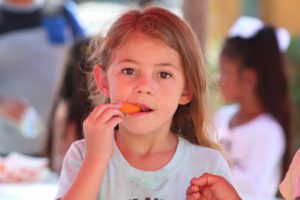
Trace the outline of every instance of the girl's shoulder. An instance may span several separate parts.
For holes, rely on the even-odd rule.
[[[254,122],[265,125],[266,126],[270,128],[270,127],[279,128],[282,126],[279,123],[271,114],[267,113],[263,113],[261,114],[255,118],[253,119],[253,123]]]
[[[248,127],[250,131],[251,129],[253,133],[252,136],[255,137],[255,136],[258,138],[272,138],[273,140],[277,139],[278,140],[284,140],[284,132],[283,128],[277,120],[271,115],[267,113],[263,113],[258,116],[250,122],[248,123]]]
[[[194,158],[198,159],[200,158],[206,160],[208,159],[217,161],[218,160],[223,158],[221,152],[212,148],[199,145],[194,144],[189,141],[185,139],[180,137],[180,139],[184,144],[186,151],[187,154],[190,155],[190,158]]]
[[[86,146],[85,139],[79,139],[81,140],[77,140],[72,143],[70,147],[71,148],[81,150],[85,150]]]
[[[223,118],[227,118],[231,116],[237,112],[239,108],[239,105],[237,104],[229,104],[231,105],[226,105],[221,107],[216,113],[216,117]]]
[[[254,139],[255,136],[262,139],[265,138],[270,138],[270,137],[274,139],[277,137],[283,137],[284,131],[281,125],[280,124],[271,114],[267,113],[262,113],[254,118],[250,121],[240,126],[239,131],[241,131],[247,133],[251,133],[251,135]]]
[[[66,157],[67,157],[72,160],[83,160],[84,157],[86,152],[86,146],[85,139],[81,139],[81,140],[74,141],[71,145],[67,153],[66,152]]]
[[[220,127],[224,128],[228,127],[228,124],[230,120],[233,116],[238,110],[239,109],[239,105],[237,104],[233,104],[229,105],[226,105],[222,107],[215,113],[214,118],[214,122],[216,126],[216,127]]]
[[[206,147],[199,145],[193,144],[188,141],[184,139],[182,139],[186,146],[185,163],[189,168],[190,170],[194,169],[200,173],[202,173],[206,172],[216,174],[224,177],[228,180],[231,180],[231,173],[227,162],[221,153],[221,152],[212,148]]]

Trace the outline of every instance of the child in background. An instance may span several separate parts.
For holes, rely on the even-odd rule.
[[[220,139],[233,174],[233,181],[243,199],[258,200],[262,199],[266,200],[275,198],[281,177],[282,171],[284,170],[283,163],[287,166],[289,153],[290,117],[290,103],[287,77],[284,69],[282,52],[279,50],[288,47],[288,34],[285,30],[264,26],[258,19],[247,17],[240,18],[230,31],[230,35],[226,40],[223,47],[220,58],[220,72],[219,87],[226,103],[234,103],[236,104],[223,107],[216,115],[216,126],[220,134]],[[278,38],[284,39],[278,42]]]
[[[86,61],[86,53],[89,43],[89,38],[85,38],[76,41],[71,49],[69,58],[66,67],[65,73],[56,104],[55,103],[50,129],[52,145],[50,149],[52,161],[51,165],[53,170],[60,173],[62,166],[62,162],[65,155],[71,144],[75,141],[83,138],[83,130],[82,123],[92,109],[92,104],[89,97],[86,73],[88,72]]]
[[[92,98],[96,101],[96,106],[84,122],[83,126],[85,139],[72,144],[65,157],[58,190],[57,199],[102,199],[186,199],[186,189],[193,177],[197,177],[204,173],[212,173],[230,180],[230,172],[229,167],[224,159],[218,151],[214,150],[217,146],[212,140],[213,135],[207,131],[206,104],[207,83],[200,49],[195,36],[190,27],[175,15],[162,8],[156,7],[147,7],[141,10],[131,10],[122,15],[112,26],[103,42],[99,36],[95,38],[91,45],[93,65],[93,77],[91,81]],[[123,103],[140,107],[140,111],[130,114],[121,112]],[[105,103],[99,101],[104,96]]]

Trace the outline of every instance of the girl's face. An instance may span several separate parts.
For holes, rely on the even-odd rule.
[[[218,83],[221,94],[223,98],[226,103],[233,103],[239,101],[241,94],[242,90],[241,73],[237,62],[231,59],[226,58],[225,56],[221,56],[219,66],[219,74]]]
[[[190,101],[192,96],[185,83],[186,81],[184,76],[183,67],[178,52],[168,46],[161,41],[139,32],[136,32],[131,34],[122,45],[114,51],[114,54],[106,75],[107,77],[108,93],[111,103],[124,102],[129,102],[141,105],[143,112],[125,115],[123,122],[119,126],[120,130],[125,130],[131,133],[138,134],[145,134],[151,132],[157,133],[163,131],[169,131],[171,122],[174,114],[179,104],[186,104]]]

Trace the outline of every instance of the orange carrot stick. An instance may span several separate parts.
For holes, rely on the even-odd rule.
[[[138,105],[130,103],[125,102],[123,103],[122,104],[121,111],[124,113],[132,113],[139,112],[141,111],[141,107]]]

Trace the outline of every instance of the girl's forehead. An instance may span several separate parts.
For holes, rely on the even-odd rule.
[[[134,45],[138,42],[142,42],[146,44],[147,43],[152,43],[161,44],[163,46],[168,46],[164,41],[156,36],[151,35],[140,31],[133,31],[125,37],[123,41],[119,46],[118,48],[122,48],[122,46],[130,44]]]
[[[146,34],[141,32],[135,32],[131,34],[114,50],[116,54],[121,52],[127,55],[132,54],[130,53],[139,54],[143,54],[149,52],[150,52],[156,55],[160,53],[169,54],[175,54],[179,57],[179,53],[174,49],[169,46],[163,41],[160,39]],[[158,51],[152,51],[150,50],[155,50],[154,49]],[[137,51],[140,50],[142,51]]]
[[[162,41],[142,33],[136,33],[138,34],[133,34],[127,38],[127,40],[121,45],[113,51],[113,56],[111,62],[112,65],[124,63],[135,63],[141,66],[174,66],[178,71],[182,71],[183,69],[180,55],[177,51],[167,45]]]

